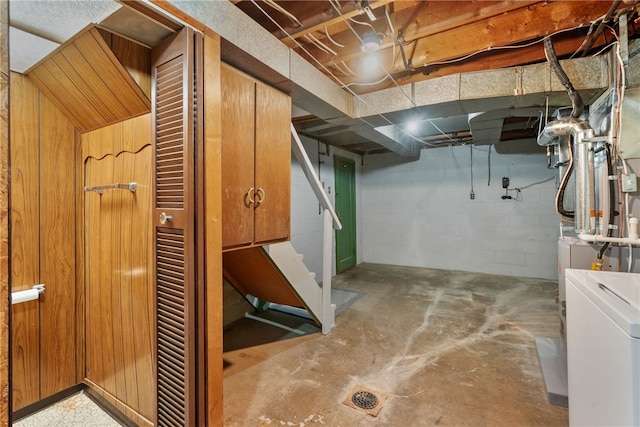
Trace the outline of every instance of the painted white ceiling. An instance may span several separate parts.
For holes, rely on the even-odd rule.
[[[114,1],[108,0],[89,1],[85,0],[58,0],[50,1],[10,0],[9,5],[9,20],[10,28],[9,37],[10,69],[19,72],[23,72],[35,64],[54,50],[60,45],[91,23],[98,23],[123,6]]]
[[[9,32],[10,54],[10,70],[23,73],[28,69],[57,48],[60,44],[38,36],[32,33],[27,32],[10,25]]]

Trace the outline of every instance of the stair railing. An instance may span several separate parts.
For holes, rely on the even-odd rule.
[[[303,146],[296,130],[293,124],[291,124],[292,144],[292,150],[298,162],[301,166],[324,212],[323,238],[322,304],[322,332],[325,336],[335,324],[335,311],[331,301],[332,248],[333,246],[333,229],[338,230],[342,230],[342,225],[332,204],[321,183]]]

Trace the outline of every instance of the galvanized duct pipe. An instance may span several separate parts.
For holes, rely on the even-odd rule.
[[[594,137],[594,132],[586,122],[576,120],[582,115],[584,108],[583,100],[560,65],[550,37],[544,40],[545,53],[552,69],[567,91],[572,103],[572,110],[570,118],[557,120],[549,123],[538,138],[538,145],[548,145],[555,137],[563,135],[573,135],[573,150],[575,182],[575,204],[574,223],[576,232],[580,234],[595,234],[596,219],[595,214],[595,191],[594,168],[594,156],[593,143],[585,140]]]
[[[556,139],[558,136],[571,135],[573,139],[574,167],[576,183],[575,188],[575,229],[577,233],[595,234],[595,192],[594,169],[594,156],[593,143],[587,140],[594,137],[594,132],[586,122],[570,118],[558,120],[548,123],[538,138],[538,144],[542,146],[557,143]]]

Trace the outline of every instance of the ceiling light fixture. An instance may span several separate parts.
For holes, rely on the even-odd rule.
[[[418,129],[418,123],[416,120],[412,120],[408,122],[406,122],[405,127],[406,130],[411,133],[415,133]]]
[[[363,43],[360,49],[365,53],[372,53],[377,51],[380,47],[382,43],[383,38],[381,34],[372,32],[368,32],[363,35],[362,39]]]

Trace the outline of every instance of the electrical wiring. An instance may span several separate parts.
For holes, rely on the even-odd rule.
[[[517,45],[493,46],[488,47],[469,54],[462,57],[456,58],[449,60],[434,62],[423,65],[425,67],[439,65],[446,65],[461,62],[474,56],[491,51],[496,50],[501,50],[518,49],[532,46],[542,42],[546,39],[562,33],[573,31],[583,27],[583,25],[578,25],[571,28],[559,30],[544,37],[540,39],[532,41],[528,43]]]
[[[609,9],[600,23],[593,35],[589,40],[586,47],[584,48],[585,52],[589,51],[604,29],[605,28],[620,4],[623,0],[613,0],[611,5]]]
[[[618,43],[617,42],[613,42],[605,46],[600,50],[596,53],[592,55],[592,57],[596,57],[600,55],[604,52],[610,48],[614,45]]]
[[[457,142],[449,136],[431,119],[423,116],[415,102],[413,97],[409,96],[406,92],[380,62],[378,58],[375,56],[376,63],[384,72],[393,83],[402,93],[415,109],[419,112],[418,114],[426,120],[440,133],[454,143]],[[380,114],[378,115],[401,132],[406,135],[411,139],[416,141],[421,144],[425,145],[429,145],[433,147],[438,146],[421,140],[389,120],[384,115]],[[344,21],[360,43],[364,43],[362,39],[346,19]],[[333,0],[330,0],[330,3],[339,15],[343,16],[338,7],[334,4]],[[358,99],[362,100],[362,98],[354,94]]]
[[[290,34],[254,0],[251,0],[254,5],[275,25],[290,39],[294,42],[297,47],[303,52],[321,68],[342,87],[345,83],[315,57]],[[435,147],[438,145],[427,143],[412,135],[393,122],[380,112],[375,114],[390,125],[393,126],[413,140],[420,144]],[[365,106],[373,111],[377,110],[372,105],[348,87],[345,87],[345,90],[361,102]],[[368,121],[360,116],[359,120],[374,129],[377,125]],[[345,22],[362,44],[362,40],[349,23]],[[432,123],[437,130],[450,139],[439,127]],[[392,78],[397,87],[407,96],[394,79]],[[330,2],[335,9],[333,1]],[[338,14],[342,15],[338,10]]]
[[[538,185],[548,182],[555,179],[555,176],[552,177],[520,187],[508,188],[505,189],[505,194],[501,197],[503,200],[508,199],[508,200],[523,201],[522,190]],[[516,193],[515,197],[509,195],[509,191],[515,191]]]
[[[342,74],[345,76],[349,77],[353,77],[353,74],[351,74],[347,71],[343,70],[338,63],[335,63],[333,66]]]
[[[338,54],[314,36],[312,34],[308,34],[309,37],[313,40],[316,45],[321,46],[325,49],[330,53],[335,56]]]
[[[344,60],[341,62],[345,68],[351,76],[356,76],[357,74],[351,70],[345,62]]]
[[[505,191],[505,195],[501,196],[501,200],[505,200],[522,201],[522,197],[520,189],[516,188],[506,188]],[[516,196],[510,196],[509,193],[510,191],[514,191],[516,192]]]
[[[605,14],[602,17],[597,20],[592,21],[588,31],[582,43],[576,50],[569,58],[569,59],[573,59],[582,49],[587,43],[592,32],[596,24],[600,19],[604,19]]]
[[[342,86],[343,88],[353,86],[373,86],[379,84],[383,82],[389,78],[389,76],[385,75],[379,80],[375,82],[364,83],[354,82],[349,83]]]
[[[615,52],[618,64],[617,76],[618,78],[616,91],[618,95],[615,118],[616,130],[616,151],[619,157],[622,132],[622,122],[621,118],[623,101],[624,101],[626,82],[626,74],[622,58],[620,52],[620,41],[616,33],[612,30],[613,35],[617,39]],[[624,214],[624,221],[620,221],[619,236],[624,235],[624,229],[630,229],[629,222],[632,215],[632,206],[629,193],[627,191],[624,195],[624,209],[619,210]],[[633,246],[629,245],[628,250],[629,252],[627,264],[627,272],[631,272],[633,261]],[[618,157],[621,163],[625,174],[629,174],[629,168],[628,164],[624,158]],[[618,181],[619,191],[621,191],[621,173],[618,169]],[[619,266],[620,271],[622,255],[621,248],[620,247]],[[619,198],[620,202],[622,202],[622,198]]]
[[[327,27],[324,27],[325,33],[326,36],[328,40],[338,47],[343,48],[346,46],[335,41],[330,35]]]
[[[555,179],[555,176],[552,176],[552,177],[536,182],[522,186],[513,188],[516,190],[521,190],[525,189],[538,185],[548,182]]]
[[[303,24],[292,14],[272,0],[264,0],[266,4],[278,11],[289,18],[293,24],[297,26],[298,28],[303,27]]]
[[[378,110],[352,90],[350,86],[368,86],[378,84],[388,78],[416,110],[421,119],[429,122],[437,131],[451,142],[457,144],[455,140],[440,128],[431,118],[424,116],[412,97],[406,91],[376,58],[377,65],[386,75],[382,81],[371,83],[359,83],[355,82],[346,84],[303,46],[258,4],[257,0],[251,0],[254,5],[284,33],[303,52],[336,82],[365,106],[374,111]],[[543,38],[524,44],[489,47],[459,58],[427,64],[424,66],[442,65],[460,62],[484,52],[503,49],[517,49],[527,47],[542,42],[544,38],[571,31],[583,27],[583,24],[557,31]],[[340,4],[335,0],[328,1],[361,44],[363,41],[350,23],[371,27],[375,32],[375,27],[368,23],[345,17],[340,10]],[[400,132],[404,134],[411,140],[415,141],[419,144],[434,147],[440,146],[442,143],[434,144],[421,140],[390,120],[382,113],[377,112],[377,115]],[[370,126],[377,127],[360,116],[362,122]],[[357,75],[343,62],[344,66],[353,76]],[[340,71],[344,73],[342,67],[336,67]],[[328,37],[331,42],[338,45],[335,41]],[[325,34],[329,32],[325,29]]]
[[[422,145],[428,145],[434,147],[438,146],[421,140],[395,124],[382,114],[378,113],[378,115],[388,123],[396,128],[411,139]],[[394,84],[412,104],[414,108],[419,109],[411,97],[410,97],[385,68],[380,63],[377,57],[375,57],[376,63],[385,73],[387,78],[390,78]],[[455,143],[456,141],[454,140],[438,127],[436,123],[429,118],[424,118],[427,120],[444,136]],[[363,44],[363,40],[350,24],[346,18],[344,21],[348,27],[358,40]],[[366,105],[371,106],[363,100],[363,98],[351,91],[348,86],[344,86],[344,83],[340,82],[347,90]],[[330,3],[337,13],[341,16],[343,16],[338,7],[334,4],[333,0],[330,0]],[[361,118],[362,121],[370,125],[366,120]],[[317,59],[313,58],[318,63]],[[359,23],[359,21],[354,21]]]
[[[365,22],[358,21],[351,17],[348,18],[348,20],[354,23],[370,27],[375,33],[376,31],[376,30],[374,26],[369,23]],[[342,15],[340,12],[339,13]],[[335,9],[335,6],[334,7]]]
[[[326,49],[324,48],[320,45],[315,42],[313,38],[309,37],[311,36],[307,34],[303,36],[306,39],[311,43],[313,44],[319,49],[325,53],[331,53]],[[335,53],[334,54],[335,56]]]

